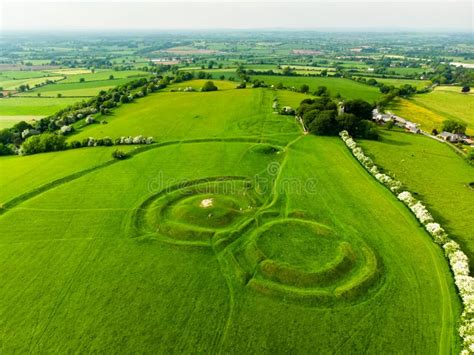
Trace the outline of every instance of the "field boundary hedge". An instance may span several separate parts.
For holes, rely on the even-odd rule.
[[[351,152],[366,170],[393,193],[401,201],[408,207],[432,238],[434,242],[443,248],[445,256],[449,262],[450,269],[454,277],[454,281],[463,306],[458,332],[462,340],[462,355],[474,353],[474,279],[470,274],[469,261],[466,255],[461,249],[458,243],[449,238],[445,230],[436,222],[431,214],[421,201],[417,200],[409,191],[402,191],[402,183],[385,174],[380,173],[378,168],[372,159],[366,156],[363,151],[346,131],[341,131],[339,135]]]

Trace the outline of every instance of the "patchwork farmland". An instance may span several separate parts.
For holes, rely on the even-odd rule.
[[[223,354],[474,354],[474,233],[474,147],[472,106],[474,81],[472,40],[465,34],[288,31],[281,29],[254,31],[122,31],[75,33],[5,33],[0,42],[0,318],[0,353]],[[149,11],[155,25],[178,20],[171,12]],[[180,13],[194,9],[193,19],[208,4],[180,5]],[[136,4],[122,21],[121,27],[144,7],[158,4]],[[61,12],[61,4],[44,4],[43,14]],[[222,21],[230,24],[240,12],[232,10]],[[113,14],[127,2],[105,7]],[[277,11],[291,19],[283,3]],[[91,24],[99,9],[88,14]],[[109,13],[102,16],[100,22],[109,22]],[[81,1],[66,8],[81,8]],[[338,15],[351,5],[337,8]],[[28,3],[25,14],[36,6]],[[270,15],[272,3],[264,4]],[[244,10],[246,20],[254,17]]]

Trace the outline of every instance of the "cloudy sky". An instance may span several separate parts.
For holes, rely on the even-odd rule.
[[[80,1],[60,0],[53,1],[35,0],[0,0],[0,27],[1,31],[16,30],[48,30],[67,29],[71,30],[118,29],[150,30],[157,29],[274,29],[357,30],[409,30],[432,31],[473,31],[474,0],[401,0],[397,1],[375,0],[366,1],[354,0],[273,1],[267,0],[248,1],[216,0],[203,2],[191,0],[165,1],[158,0],[134,1],[84,0]]]

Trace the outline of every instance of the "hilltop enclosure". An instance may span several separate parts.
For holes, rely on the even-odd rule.
[[[363,170],[338,138],[304,135],[296,119],[271,112],[275,92],[265,88],[201,93],[159,92],[116,110],[107,125],[86,126],[70,138],[152,134],[157,142],[121,161],[110,159],[110,148],[90,148],[25,157],[10,157],[0,160],[1,169],[11,169],[29,179],[2,178],[2,197],[6,207],[0,216],[1,268],[5,270],[1,304],[4,351],[146,351],[151,347],[158,352],[178,351],[245,352],[255,351],[277,352],[283,347],[306,353],[315,347],[326,353],[336,346],[343,352],[391,349],[398,352],[452,352],[460,346],[455,329],[460,310],[449,268],[440,252],[407,209]],[[43,168],[43,157],[56,160],[59,165]],[[295,99],[284,93],[282,100]]]

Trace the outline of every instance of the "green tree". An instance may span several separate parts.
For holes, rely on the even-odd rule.
[[[467,125],[463,122],[452,120],[445,120],[443,123],[443,131],[444,131],[457,134],[465,134],[466,129]]]
[[[345,102],[344,107],[344,112],[352,114],[359,118],[369,120],[373,119],[372,118],[372,112],[373,108],[372,105],[365,101],[360,99],[354,99],[356,100],[352,100]]]
[[[201,89],[202,92],[215,91],[219,90],[218,89],[212,81],[207,81],[203,86]]]
[[[314,119],[308,126],[309,130],[312,134],[321,135],[331,135],[335,134],[337,128],[335,120],[336,111],[332,110],[321,111],[316,114]]]
[[[307,84],[303,84],[302,86],[301,84],[300,91],[302,93],[308,93],[309,91],[309,86]]]
[[[45,152],[62,150],[66,148],[66,142],[65,144],[66,137],[61,135],[57,135],[52,133],[43,133],[43,134],[31,136],[27,138],[24,142],[21,147],[22,152],[26,155]]]

